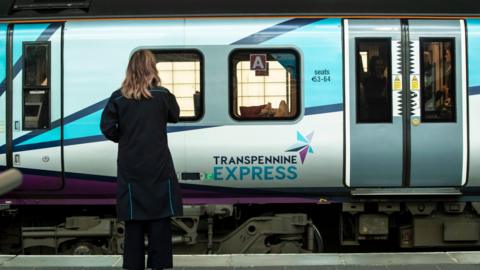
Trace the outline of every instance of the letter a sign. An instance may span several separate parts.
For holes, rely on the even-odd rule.
[[[251,70],[260,71],[267,71],[267,58],[266,54],[250,54],[250,68]]]

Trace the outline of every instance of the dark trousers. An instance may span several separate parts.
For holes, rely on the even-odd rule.
[[[147,267],[156,269],[171,268],[173,264],[172,251],[172,240],[170,222],[170,217],[156,220],[134,221],[125,221],[125,235],[123,261],[123,268],[133,270],[145,269],[145,254],[144,235],[148,234],[148,252]]]

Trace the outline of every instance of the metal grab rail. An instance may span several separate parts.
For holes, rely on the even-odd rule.
[[[16,188],[22,183],[23,177],[20,171],[16,169],[10,169],[0,174],[0,196]]]

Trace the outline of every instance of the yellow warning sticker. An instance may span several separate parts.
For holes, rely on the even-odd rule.
[[[411,80],[411,85],[410,89],[413,91],[419,91],[420,89],[420,83],[418,79],[418,76],[416,75],[412,75]]]
[[[395,76],[394,74],[393,86],[393,90],[396,91],[401,91],[402,89],[402,79],[400,74],[396,74]]]

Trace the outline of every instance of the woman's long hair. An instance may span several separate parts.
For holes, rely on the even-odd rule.
[[[122,94],[125,98],[139,100],[142,98],[151,98],[152,96],[149,89],[160,84],[161,81],[158,75],[158,72],[156,68],[156,62],[154,54],[148,50],[138,50],[131,57],[128,65],[125,78],[122,84]]]

